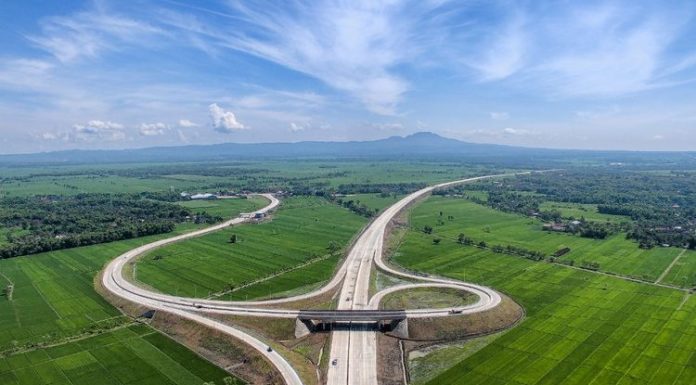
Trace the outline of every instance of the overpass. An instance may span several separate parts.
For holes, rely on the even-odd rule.
[[[300,310],[297,317],[295,332],[296,337],[301,337],[310,333],[323,332],[331,332],[337,330],[350,330],[357,329],[367,331],[394,332],[404,337],[408,337],[407,311],[403,310],[359,310],[347,309],[345,310]]]
[[[391,321],[397,321],[406,319],[407,315],[405,310],[300,310],[297,318],[300,320],[317,321],[325,323],[342,322],[368,322]]]

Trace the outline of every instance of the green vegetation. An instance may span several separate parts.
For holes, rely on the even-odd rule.
[[[9,283],[13,285],[11,301],[7,296],[0,296],[0,353],[18,348],[37,346],[59,342],[66,338],[111,328],[126,321],[119,312],[94,291],[93,278],[105,263],[126,251],[138,246],[171,235],[157,235],[141,238],[63,250],[9,259],[0,260],[0,286],[5,289]],[[176,228],[175,233],[191,230],[192,224]]]
[[[450,345],[438,346],[427,348],[423,351],[414,351],[409,354],[409,364],[410,384],[417,385],[423,384],[431,380],[451,367],[453,363],[461,362],[462,361],[486,346],[501,335],[501,333],[469,339],[460,343]]]
[[[691,289],[696,288],[696,252],[692,250],[685,250],[675,263],[661,282]]]
[[[532,261],[450,241],[434,246],[430,235],[412,229],[394,257],[394,261],[408,268],[488,285],[504,292],[524,306],[527,316],[522,323],[431,381],[432,384],[588,384],[592,383],[691,384],[696,373],[692,358],[696,339],[696,299],[679,290],[665,288],[646,283],[637,283],[556,264]],[[435,228],[435,233],[443,235],[469,231],[472,238],[487,237],[491,240],[517,242],[528,247],[557,248],[559,239],[580,242],[571,244],[571,250],[582,249],[582,242],[588,242],[596,250],[608,242],[620,252],[621,248],[618,240],[598,241],[558,234],[547,234],[534,230],[538,224],[520,216],[502,213],[461,199],[433,198],[413,210],[413,229],[421,229],[423,223],[436,223],[440,210],[456,219]],[[627,265],[656,255],[643,254],[624,256],[632,260]],[[625,268],[623,263],[615,266]]]
[[[322,198],[314,197],[293,197],[285,200],[270,221],[239,226],[167,246],[149,253],[141,258],[137,265],[136,272],[137,279],[163,292],[191,296],[206,297],[214,293],[227,292],[254,282],[260,279],[275,276],[269,283],[277,284],[272,291],[283,291],[323,281],[331,277],[337,258],[321,259],[329,256],[337,243],[340,250],[365,223],[365,219]],[[258,283],[232,295],[238,298],[265,296],[269,295],[267,283]],[[302,270],[290,270],[307,261],[315,261]],[[233,234],[237,236],[236,243],[229,243]]]
[[[189,210],[173,204],[147,199],[138,195],[81,194],[73,196],[40,196],[7,198],[0,200],[0,225],[5,226],[5,246],[0,249],[0,258],[8,258],[35,253],[140,237],[148,235],[171,232],[177,224],[192,218],[195,223],[212,223],[222,218],[211,216],[203,211],[193,215]]]
[[[587,204],[567,202],[563,202],[545,201],[540,204],[539,209],[545,211],[557,211],[561,213],[562,217],[579,219],[583,217],[589,221],[606,222],[604,221],[615,222],[619,222],[630,221],[630,217],[619,215],[605,214],[598,212],[597,204]]]
[[[505,213],[460,198],[434,197],[413,212],[411,227],[419,230],[430,225],[433,229],[430,239],[438,237],[446,240],[443,244],[457,241],[459,234],[463,233],[477,244],[482,241],[490,247],[499,245],[503,247],[510,246],[541,252],[548,257],[565,248],[571,249],[558,258],[560,262],[583,266],[582,264],[599,263],[599,270],[647,280],[655,280],[682,250],[675,248],[655,248],[648,250],[638,248],[634,242],[626,239],[625,234],[616,234],[604,240],[594,240],[563,233],[542,231],[542,224],[540,220],[516,214]],[[441,211],[443,216],[438,216]]]
[[[470,186],[466,188],[488,191],[489,199],[495,195],[499,198],[490,205],[504,210],[527,214],[530,210],[536,210],[539,203],[544,200],[585,204],[596,204],[598,213],[630,217],[634,221],[624,228],[630,238],[636,240],[642,248],[651,248],[661,244],[696,249],[696,179],[692,172],[654,172],[602,169],[575,170],[547,173],[533,173],[495,182],[487,181]],[[518,191],[535,193],[541,196],[524,200],[519,197]]]
[[[478,296],[461,290],[446,288],[416,288],[412,289],[399,291],[387,295],[381,300],[380,307],[383,309],[390,309],[394,310],[409,309],[441,308],[458,307],[468,305],[478,301]]]
[[[177,204],[186,208],[195,213],[204,212],[213,217],[221,217],[225,219],[236,217],[239,213],[250,212],[263,207],[268,204],[268,200],[260,196],[251,196],[248,198],[235,198],[227,199],[205,200],[192,200],[176,202]]]
[[[83,193],[136,193],[140,192],[246,190],[258,192],[283,190],[303,195],[322,193],[341,192],[346,194],[391,192],[407,188],[411,190],[418,186],[492,172],[492,168],[468,165],[461,162],[421,161],[386,161],[296,160],[291,161],[215,162],[202,163],[101,165],[97,168],[88,166],[60,166],[36,168],[0,168],[0,196],[54,195],[73,195]]]
[[[24,384],[77,385],[109,384],[118,385],[181,385],[202,384],[209,381],[221,385],[228,383],[233,384],[243,384],[240,380],[234,378],[228,373],[199,357],[191,351],[144,325],[134,325],[97,336],[44,349],[25,352],[0,359],[0,382],[4,385]]]

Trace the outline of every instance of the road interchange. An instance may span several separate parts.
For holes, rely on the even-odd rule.
[[[123,268],[146,252],[168,244],[203,235],[248,221],[248,216],[241,216],[213,226],[150,243],[131,250],[114,259],[105,267],[102,277],[102,286],[112,294],[145,307],[171,313],[196,322],[229,335],[253,347],[277,369],[287,384],[296,385],[303,384],[301,378],[287,360],[275,351],[268,351],[266,343],[240,329],[205,316],[205,314],[217,314],[277,318],[298,318],[300,310],[267,307],[314,298],[338,289],[340,295],[337,310],[344,312],[354,310],[379,312],[379,302],[385,295],[400,290],[424,287],[444,287],[468,291],[480,297],[476,303],[460,307],[441,309],[405,309],[406,318],[451,316],[453,312],[457,314],[471,314],[495,308],[501,301],[501,297],[495,290],[482,286],[449,279],[418,275],[398,270],[388,265],[382,258],[385,232],[392,219],[413,202],[437,189],[474,181],[510,175],[503,174],[470,178],[429,186],[408,195],[386,209],[363,230],[349,251],[344,261],[330,281],[322,287],[310,293],[279,299],[248,301],[226,301],[179,297],[156,292],[136,285],[126,279],[123,274]],[[376,332],[365,322],[351,322],[351,327],[332,332],[330,356],[335,365],[330,365],[327,374],[327,385],[349,384],[377,384],[377,359]],[[411,280],[426,281],[423,283],[404,284],[382,290],[370,298],[369,285],[373,265],[384,273]],[[268,213],[279,205],[278,199],[270,194],[259,194],[269,199],[270,204],[255,212]],[[328,309],[323,316],[329,317],[334,315]]]

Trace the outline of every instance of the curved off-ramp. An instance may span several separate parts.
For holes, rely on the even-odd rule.
[[[288,384],[299,385],[303,382],[287,360],[274,351],[269,352],[265,343],[237,328],[206,317],[202,314],[211,313],[261,317],[296,318],[300,310],[271,308],[266,307],[312,298],[330,292],[340,286],[339,310],[363,310],[376,309],[384,292],[371,302],[369,296],[369,282],[373,264],[386,273],[428,283],[403,285],[393,291],[422,286],[449,287],[470,291],[480,297],[476,303],[458,309],[465,313],[481,312],[497,306],[501,301],[500,295],[494,290],[483,286],[452,280],[410,274],[390,267],[382,259],[384,236],[388,225],[396,215],[413,202],[436,189],[469,182],[516,174],[500,174],[465,179],[433,185],[419,190],[406,196],[385,210],[365,228],[353,245],[342,264],[333,277],[326,285],[310,293],[279,299],[252,301],[227,301],[180,297],[154,292],[129,282],[123,275],[123,267],[144,253],[171,243],[199,236],[248,221],[248,216],[242,216],[214,226],[150,243],[131,250],[116,258],[106,266],[102,278],[104,288],[119,297],[150,308],[169,312],[205,325],[239,339],[257,350],[275,366]],[[337,364],[329,366],[327,383],[331,385],[340,384],[377,384],[376,355],[376,334],[357,325],[352,329],[333,332],[330,356]],[[441,317],[450,315],[449,309],[406,309],[408,317]],[[255,212],[265,213],[277,207],[280,202],[270,194],[259,194],[270,200],[269,205]]]

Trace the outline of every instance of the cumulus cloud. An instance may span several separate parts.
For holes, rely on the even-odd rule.
[[[238,121],[235,115],[232,111],[227,111],[222,108],[215,103],[212,103],[209,107],[210,116],[212,120],[213,126],[216,131],[223,133],[230,133],[236,131],[242,130],[247,128],[246,126]]]
[[[290,124],[290,131],[293,132],[297,132],[304,131],[306,128],[306,124],[300,124],[292,122]]]
[[[502,129],[504,135],[512,135],[516,136],[531,135],[532,133],[531,131],[524,129],[517,129],[509,127]]]
[[[490,112],[490,115],[491,119],[496,120],[506,120],[510,118],[509,113],[505,112]]]
[[[92,120],[85,124],[78,124],[72,125],[76,132],[88,134],[95,134],[106,131],[122,130],[125,127],[121,124],[109,121]]]
[[[71,132],[49,133],[44,133],[42,138],[49,140],[56,139],[60,139],[68,141],[95,141],[99,140],[112,141],[116,141],[125,139],[126,135],[122,124],[110,121],[95,120],[91,120],[84,124],[74,124]]]
[[[159,122],[155,123],[142,123],[139,127],[140,134],[144,136],[153,136],[162,135],[170,128],[166,124]]]
[[[178,125],[185,128],[196,127],[199,125],[187,119],[181,119],[180,121],[179,119]]]
[[[314,122],[309,120],[302,122],[291,122],[289,125],[289,131],[295,133],[310,130],[326,130],[331,128],[331,124],[319,122]]]

